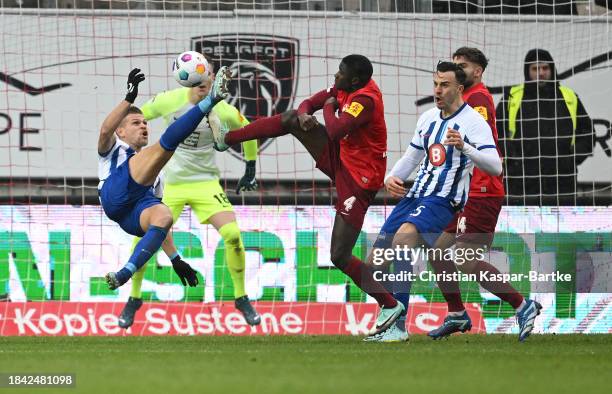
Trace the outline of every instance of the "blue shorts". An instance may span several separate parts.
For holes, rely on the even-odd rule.
[[[99,191],[100,200],[104,211],[109,218],[119,224],[121,228],[129,234],[142,237],[144,232],[140,225],[140,216],[143,210],[150,207],[161,203],[161,200],[155,196],[151,186],[144,186],[135,182],[129,173],[128,159],[116,168],[104,182],[103,186]]]
[[[390,240],[389,235],[393,236],[403,224],[408,222],[414,224],[425,241],[432,247],[441,233],[453,218],[457,210],[451,205],[451,201],[445,198],[436,196],[428,196],[420,198],[403,198],[396,206],[381,228],[379,238],[381,241],[386,238]]]

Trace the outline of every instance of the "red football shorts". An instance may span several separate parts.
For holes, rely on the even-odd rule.
[[[345,221],[357,229],[361,229],[367,210],[374,200],[377,192],[361,188],[354,180],[348,170],[343,164],[340,159],[340,146],[339,141],[332,141],[330,138],[328,144],[319,157],[316,162],[316,167],[328,176],[335,184],[335,188],[337,192],[337,200],[335,206],[337,214],[342,216]]]
[[[457,213],[444,232],[449,233],[455,233],[457,241],[476,244],[477,245],[485,245],[490,247],[493,241],[495,229],[504,199],[503,197],[469,197],[463,211]]]

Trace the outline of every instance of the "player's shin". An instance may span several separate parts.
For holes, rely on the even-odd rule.
[[[411,286],[412,282],[410,276],[413,270],[413,267],[411,259],[404,259],[400,260],[393,261],[393,272],[394,276],[393,287],[393,297],[404,306],[404,313],[400,316],[396,322],[397,327],[404,332],[406,329],[405,325],[410,295]]]
[[[281,115],[277,115],[259,119],[240,129],[231,131],[225,135],[225,143],[231,146],[245,141],[254,140],[262,138],[272,138],[288,134],[288,132],[284,130],[281,119]]]
[[[359,288],[374,298],[382,308],[392,308],[396,307],[398,303],[393,297],[385,288],[381,282],[375,279],[373,273],[365,263],[353,256],[351,256],[349,262],[342,270],[346,275],[350,277]]]
[[[151,225],[145,234],[136,246],[134,251],[129,260],[123,268],[116,273],[116,279],[119,286],[127,282],[132,277],[134,273],[146,264],[146,263],[160,247],[168,232],[163,228]]]
[[[224,241],[225,251],[225,255],[229,272],[233,283],[234,291],[234,298],[239,298],[246,295],[245,286],[245,255],[244,248],[240,234],[240,231],[236,222],[231,222],[222,226],[219,230],[219,232]]]
[[[175,122],[170,125],[162,135],[159,141],[160,145],[167,151],[174,151],[182,141],[186,139],[196,128],[205,116],[205,113],[197,106],[195,106],[178,118]]]
[[[499,270],[489,263],[482,261],[478,261],[475,266],[475,270],[473,271],[477,276],[479,284],[485,289],[501,299],[502,300],[508,302],[516,311],[524,302],[524,298],[510,283],[498,280],[490,280],[489,278],[501,277],[501,274]]]
[[[458,281],[455,278],[457,270],[453,261],[443,258],[431,260],[431,266],[436,276],[438,287],[447,303],[448,311],[450,313],[462,313],[465,309],[461,298],[461,294]]]

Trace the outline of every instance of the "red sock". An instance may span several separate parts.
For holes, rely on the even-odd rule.
[[[359,288],[374,298],[375,298],[379,305],[386,308],[392,308],[397,305],[397,301],[384,287],[380,282],[374,280],[372,272],[367,265],[360,260],[353,256],[352,255],[349,263],[343,271],[347,275],[348,275]]]
[[[481,286],[504,301],[508,302],[515,310],[520,306],[524,299],[522,295],[521,296],[508,282],[479,280]],[[500,274],[500,271],[498,270],[492,265],[483,261],[479,261],[474,272],[480,280],[480,272],[488,272],[495,275]]]
[[[447,302],[448,312],[460,312],[465,310],[464,304],[462,303],[460,290],[458,281],[452,280],[444,280],[442,281],[437,281],[438,286],[443,296]],[[437,274],[451,274],[457,271],[453,262],[448,260],[443,259],[441,260],[432,262],[431,265],[436,275]]]
[[[268,138],[281,136],[286,134],[289,132],[282,130],[281,115],[276,115],[271,117],[267,117],[259,119],[240,129],[231,131],[225,135],[225,143],[231,146],[241,142],[263,138]]]

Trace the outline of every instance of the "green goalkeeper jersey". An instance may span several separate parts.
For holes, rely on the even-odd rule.
[[[208,122],[208,118],[206,115],[194,132],[185,139],[178,147],[173,156],[164,168],[164,181],[171,184],[212,180],[219,178],[219,170],[216,164],[212,132]],[[189,101],[189,88],[179,88],[158,94],[141,107],[145,118],[149,120],[163,117],[167,126],[194,106]],[[247,119],[241,115],[238,109],[222,100],[212,109],[222,122],[226,122],[231,130],[243,127],[249,123]],[[257,155],[257,140],[243,142],[244,155],[246,160],[255,160]]]

